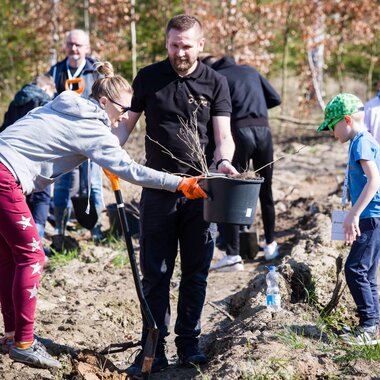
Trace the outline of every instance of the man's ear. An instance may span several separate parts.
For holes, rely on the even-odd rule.
[[[86,46],[86,50],[85,55],[90,55],[91,51],[90,45],[88,43]]]
[[[203,52],[205,44],[205,38],[201,38],[198,43],[198,46],[199,52]]]

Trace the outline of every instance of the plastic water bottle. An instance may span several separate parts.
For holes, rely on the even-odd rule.
[[[266,302],[268,310],[275,312],[281,310],[281,298],[279,286],[279,277],[275,266],[269,266],[268,269],[269,271],[266,276],[267,289],[266,294]]]

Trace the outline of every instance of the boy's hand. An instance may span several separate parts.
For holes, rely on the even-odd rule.
[[[355,241],[357,236],[361,236],[361,234],[359,226],[359,216],[354,215],[349,212],[345,219],[343,226],[345,234],[345,241],[346,245],[352,245],[354,241]]]
[[[182,191],[186,198],[191,199],[203,198],[207,198],[207,195],[199,185],[197,181],[203,177],[198,176],[200,177],[185,177],[183,178],[178,186],[177,190],[178,190]]]

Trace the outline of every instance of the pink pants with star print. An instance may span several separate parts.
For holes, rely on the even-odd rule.
[[[44,260],[44,253],[34,221],[23,194],[21,187],[7,168],[0,162],[0,296],[1,310],[3,315],[5,332],[15,331],[15,340],[19,342],[30,342],[34,340],[33,331],[38,287]]]

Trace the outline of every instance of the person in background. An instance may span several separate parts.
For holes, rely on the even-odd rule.
[[[23,196],[44,188],[89,158],[121,179],[143,186],[173,192],[180,191],[192,199],[206,196],[197,183],[198,177],[184,178],[167,173],[159,172],[136,163],[121,146],[126,142],[126,129],[123,124],[119,129],[119,124],[125,123],[125,113],[129,108],[132,92],[130,85],[123,77],[114,74],[111,63],[99,63],[97,70],[105,77],[94,82],[90,99],[83,97],[72,91],[65,91],[44,106],[33,110],[0,134],[0,301],[4,324],[4,337],[0,339],[0,349],[16,361],[43,368],[60,367],[60,363],[48,353],[42,343],[34,338],[34,319],[40,279],[44,263],[44,256],[36,224]]]
[[[272,260],[278,256],[278,246],[275,240],[275,210],[272,189],[273,164],[267,165],[273,161],[273,147],[272,136],[268,118],[268,110],[281,104],[281,98],[268,81],[255,69],[247,65],[238,65],[232,56],[225,56],[218,60],[212,56],[206,56],[202,60],[220,74],[226,77],[229,87],[232,105],[231,124],[232,135],[235,143],[235,150],[232,163],[240,173],[248,170],[252,159],[254,171],[260,169],[257,174],[265,179],[261,187],[259,196],[260,200],[265,239],[264,246],[264,256],[266,260]],[[226,272],[240,271],[244,269],[243,263],[240,253],[239,235],[240,225],[224,224],[222,229],[224,233],[224,242],[226,250],[226,256],[212,266],[211,270]]]
[[[380,143],[380,78],[377,82],[376,87],[378,93],[375,97],[371,99],[364,105],[365,115],[364,121],[367,128],[370,133],[374,136],[378,143]]]
[[[59,251],[63,248],[62,236],[71,213],[71,197],[77,194],[87,195],[89,190],[91,194],[91,199],[94,203],[98,216],[98,220],[95,226],[91,231],[92,238],[96,241],[100,241],[103,237],[101,229],[101,214],[104,207],[102,180],[102,172],[98,165],[92,162],[90,165],[90,187],[88,181],[88,174],[89,172],[88,163],[87,161],[71,172],[64,175],[54,184],[54,210],[55,228],[54,235],[52,239],[52,248]],[[100,77],[94,67],[95,60],[88,55],[90,52],[90,43],[88,34],[84,31],[79,29],[75,29],[68,32],[66,36],[66,58],[50,68],[49,74],[53,76],[56,86],[58,95],[65,90],[65,84],[68,79],[84,78],[84,90],[82,95],[86,97],[91,93],[91,88],[95,80]],[[77,85],[73,83],[70,87],[71,90],[77,90]]]
[[[52,100],[56,90],[53,78],[49,75],[37,75],[32,81],[32,82],[23,86],[21,90],[17,92],[14,98],[11,102],[5,115],[3,124],[0,129],[0,132],[3,131],[34,108],[42,106]],[[32,213],[38,232],[40,240],[44,237],[45,227],[48,216],[51,196],[51,186],[48,186],[41,191],[33,193],[27,196],[27,203]]]
[[[164,60],[141,69],[133,82],[134,91],[127,126],[131,132],[141,114],[145,111],[146,125],[146,165],[157,170],[188,175],[199,174],[193,167],[200,167],[199,159],[192,154],[192,147],[185,143],[180,134],[187,131],[183,124],[195,129],[204,150],[208,164],[216,161],[220,174],[239,174],[230,163],[235,149],[230,130],[231,101],[226,79],[199,61],[198,57],[204,46],[205,40],[201,23],[194,16],[182,14],[174,17],[168,22],[166,29],[166,46],[168,57]],[[199,337],[201,330],[201,314],[205,298],[208,273],[214,247],[215,228],[203,220],[203,200],[188,200],[177,193],[143,188],[140,205],[140,247],[143,291],[160,332],[152,372],[158,372],[168,366],[165,349],[170,319],[170,284],[179,248],[181,263],[181,277],[175,327],[175,342],[180,365],[189,366],[204,364],[207,359],[199,347]],[[127,370],[128,376],[140,376],[143,358],[143,350]],[[146,345],[147,329],[144,321],[142,336],[142,346]],[[173,153],[174,157],[163,152],[163,147]]]
[[[348,160],[345,185],[350,195],[352,207],[348,212],[343,223],[346,244],[352,246],[345,264],[345,271],[346,281],[357,308],[357,314],[359,318],[359,325],[341,336],[343,341],[352,345],[374,345],[380,343],[379,326],[379,300],[377,278],[380,253],[380,146],[372,135],[368,132],[364,123],[364,107],[359,98],[352,94],[344,93],[335,96],[327,105],[324,111],[324,121],[316,131],[330,131],[337,140],[342,143],[349,142]]]
[[[52,100],[56,90],[53,78],[49,75],[36,75],[31,82],[23,86],[16,94],[14,98],[9,105],[8,109],[5,114],[3,123],[0,129],[0,133],[9,126],[25,115],[34,108],[41,106]]]

